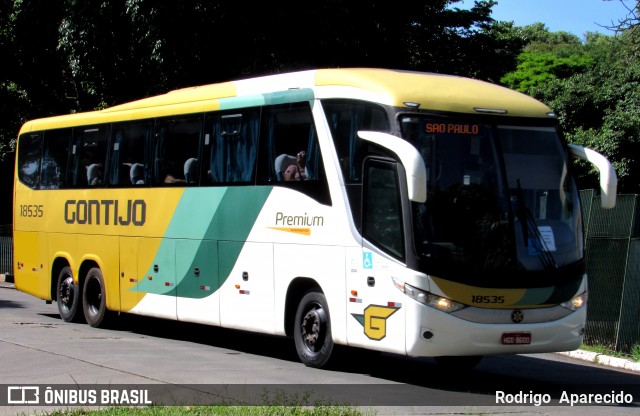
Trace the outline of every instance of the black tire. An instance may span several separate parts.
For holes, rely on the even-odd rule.
[[[319,368],[324,367],[328,363],[332,353],[334,345],[331,332],[330,315],[325,296],[321,293],[316,291],[310,291],[304,296],[300,302],[295,316],[294,327],[294,341],[298,355],[302,363],[309,367]]]
[[[484,356],[442,356],[438,357],[433,357],[438,365],[439,366],[446,370],[463,371],[470,371],[479,364],[483,357]]]
[[[72,271],[70,267],[66,266],[60,271],[57,282],[56,289],[56,301],[59,313],[64,322],[74,322],[80,320],[81,314],[78,313],[78,306],[81,301],[80,290],[79,286],[74,284]]]
[[[103,326],[106,322],[107,311],[106,304],[106,295],[104,281],[100,268],[91,268],[87,274],[83,284],[82,297],[82,301],[85,320],[92,327],[98,327]]]

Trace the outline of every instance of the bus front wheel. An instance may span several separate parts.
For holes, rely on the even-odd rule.
[[[56,291],[56,301],[59,313],[64,322],[75,322],[79,316],[78,311],[78,305],[80,302],[80,293],[78,285],[74,285],[72,271],[70,267],[66,266],[60,271],[57,282]]]
[[[88,324],[93,327],[99,327],[104,324],[107,313],[106,302],[106,297],[104,281],[101,270],[98,268],[92,268],[88,272],[84,282],[82,293],[82,300],[84,315]]]
[[[300,302],[295,316],[294,329],[294,341],[298,355],[303,364],[309,367],[321,368],[327,364],[331,356],[334,344],[332,338],[329,312],[325,296],[321,292],[311,291],[304,296]]]

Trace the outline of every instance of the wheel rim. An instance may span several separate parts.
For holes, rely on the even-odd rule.
[[[73,282],[73,278],[70,276],[66,276],[62,281],[60,286],[59,295],[59,299],[62,306],[64,310],[69,311],[74,303],[75,297],[75,292]]]
[[[94,279],[91,279],[88,283],[87,292],[87,300],[88,312],[93,316],[97,315],[100,310],[102,299],[102,293],[100,285],[101,284]]]
[[[318,352],[322,347],[324,342],[326,322],[326,318],[324,310],[320,305],[313,304],[302,319],[301,330],[302,339],[306,348],[312,352]]]

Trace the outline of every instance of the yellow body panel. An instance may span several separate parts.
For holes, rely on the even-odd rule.
[[[15,230],[14,233],[14,248],[15,252],[23,253],[23,255],[14,259],[15,264],[14,273],[16,277],[15,281],[17,289],[46,300],[51,300],[50,272],[48,267],[50,263],[47,256],[46,239],[46,234],[43,232],[23,232]]]
[[[400,71],[372,69],[329,69],[316,72],[316,86],[340,86],[353,87],[376,93],[388,99],[392,105],[402,107],[408,102],[420,104],[419,108],[440,111],[467,113],[477,113],[475,108],[482,108],[506,110],[509,116],[534,117],[547,117],[547,113],[551,112],[550,108],[535,99],[509,89],[485,82],[457,76]]]
[[[186,88],[97,111],[40,119],[26,122],[19,133],[41,130],[172,115],[219,110],[221,99],[240,97],[238,90],[242,88],[244,96],[276,92],[271,85],[277,85],[279,89],[293,89],[331,87],[349,87],[363,91],[363,96],[379,95],[379,102],[404,107],[406,102],[419,103],[421,109],[466,113],[477,113],[475,108],[484,108],[506,110],[508,116],[533,117],[546,117],[551,110],[545,105],[532,98],[512,90],[485,82],[457,76],[379,69],[360,68],[356,69],[325,69],[308,72],[314,77],[300,77],[295,74],[283,74],[269,77],[264,83],[259,82],[260,78],[243,81],[237,81]],[[276,79],[281,82],[268,82]],[[313,81],[300,81],[309,79]]]
[[[100,268],[103,274],[107,296],[107,307],[112,310],[128,310],[138,301],[137,295],[127,294],[128,279],[151,267],[158,246],[172,218],[170,214],[175,210],[183,190],[179,188],[149,189],[138,189],[133,197],[131,189],[67,190],[58,190],[54,192],[40,191],[35,192],[16,181],[15,190],[14,239],[16,257],[15,280],[18,289],[43,299],[52,300],[51,292],[57,281],[58,275],[52,275],[51,267],[57,258],[64,258],[71,268],[77,282],[83,262],[92,261]],[[115,214],[114,205],[117,200],[120,207],[126,207],[132,201],[144,201],[144,224],[138,226],[133,224],[133,219],[141,220],[141,213],[136,213],[128,225],[114,224],[127,216],[127,210]],[[139,236],[152,237],[146,245],[146,250],[130,249],[131,241],[137,241]],[[128,264],[121,255],[135,261],[135,274],[127,270],[121,272],[121,264]],[[124,293],[124,299],[119,298]]]

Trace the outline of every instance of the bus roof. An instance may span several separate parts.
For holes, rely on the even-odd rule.
[[[366,100],[401,107],[412,106],[437,111],[464,113],[491,112],[508,116],[548,118],[551,111],[547,106],[532,98],[512,90],[482,81],[456,76],[372,68],[324,69],[288,73],[181,89],[96,111],[38,119],[25,123],[20,133],[56,128],[183,114],[309,100],[316,98],[350,98]]]

